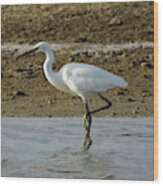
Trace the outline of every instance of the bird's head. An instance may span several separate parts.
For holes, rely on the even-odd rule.
[[[18,56],[17,59],[18,59],[32,53],[47,52],[50,48],[49,44],[43,41],[44,42],[40,42],[33,47],[34,48]]]
[[[36,53],[39,52],[44,52],[48,51],[50,47],[48,43],[43,41],[41,42],[40,42],[34,46],[35,51]]]

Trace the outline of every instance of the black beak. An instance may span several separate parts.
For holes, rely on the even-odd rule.
[[[34,48],[34,49],[28,51],[18,56],[16,59],[18,59],[32,53],[36,51],[38,48]]]

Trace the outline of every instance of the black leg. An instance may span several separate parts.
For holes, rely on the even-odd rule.
[[[100,98],[106,102],[107,104],[108,105],[99,108],[92,111],[89,111],[89,108],[87,103],[85,104],[86,116],[85,118],[88,125],[84,128],[86,128],[86,132],[87,132],[85,137],[84,144],[84,149],[87,150],[89,149],[92,143],[91,137],[90,136],[90,132],[92,121],[91,114],[93,114],[106,109],[110,108],[112,105],[112,103],[106,98],[100,94],[98,94]]]
[[[92,143],[91,137],[90,136],[90,132],[92,120],[90,111],[89,110],[87,102],[85,105],[86,113],[86,120],[88,125],[86,129],[87,132],[86,135],[84,142],[84,149],[85,147],[87,151],[90,147]]]
[[[98,94],[100,98],[106,102],[107,104],[107,105],[94,110],[89,113],[92,114],[93,114],[106,109],[110,108],[112,105],[112,103],[106,98],[100,94]]]
[[[92,120],[90,112],[88,106],[87,102],[85,106],[86,106],[86,119],[88,124],[87,129],[87,136],[91,135],[90,134],[90,131]]]

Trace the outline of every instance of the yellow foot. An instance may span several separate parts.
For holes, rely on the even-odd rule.
[[[83,148],[84,152],[87,152],[91,145],[92,145],[92,141],[90,137],[91,136],[86,136],[83,144]]]
[[[86,113],[83,117],[83,129],[84,127],[87,131],[87,124],[86,117]]]

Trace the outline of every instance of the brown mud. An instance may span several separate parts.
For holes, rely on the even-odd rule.
[[[75,61],[81,63],[87,63],[96,65],[123,77],[129,84],[128,88],[122,89],[116,88],[104,94],[113,104],[112,108],[103,112],[97,114],[97,116],[153,116],[153,80],[154,76],[153,71],[154,66],[153,61],[154,56],[153,47],[148,47],[144,48],[141,46],[135,49],[127,49],[107,51],[108,52],[98,51],[90,52],[86,50],[74,53],[71,51],[76,50],[75,44],[81,45],[98,44],[104,45],[133,43],[140,42],[140,43],[153,42],[154,31],[153,28],[153,2],[134,2],[130,3],[99,3],[95,4],[39,5],[26,5],[2,6],[2,46],[8,44],[35,44],[40,41],[44,40],[50,43],[63,44],[68,43],[71,49],[64,50],[60,49],[55,51],[55,58],[57,65],[53,67],[56,72],[63,64]],[[32,55],[18,60],[16,58],[20,52],[16,49],[13,51],[2,51],[1,60],[2,74],[1,72],[2,88],[2,116],[79,116],[83,115],[83,105],[81,100],[77,98],[59,91],[50,85],[45,78],[43,74],[42,65],[45,59],[43,54]],[[96,97],[90,100],[90,106],[92,109],[104,104],[100,99]]]

